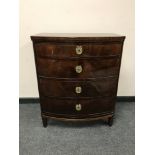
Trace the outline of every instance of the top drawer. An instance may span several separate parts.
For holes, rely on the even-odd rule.
[[[122,44],[120,43],[101,44],[97,44],[93,45],[94,44],[75,45],[70,44],[72,45],[59,44],[55,45],[51,43],[38,43],[34,45],[34,46],[36,53],[37,56],[46,57],[60,58],[75,57],[103,57],[111,55],[117,55],[121,54],[121,52]]]

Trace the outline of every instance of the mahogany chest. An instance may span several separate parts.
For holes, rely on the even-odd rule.
[[[40,100],[41,114],[43,125],[45,128],[47,125],[48,118],[63,120],[77,121],[81,121],[94,120],[101,119],[105,121],[111,126],[113,122],[113,118],[114,114],[120,68],[123,45],[124,40],[126,36],[121,36],[114,34],[39,34],[31,37],[33,44],[37,76]]]

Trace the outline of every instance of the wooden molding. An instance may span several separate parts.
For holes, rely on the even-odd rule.
[[[28,97],[22,98],[23,97],[19,98],[19,103],[22,104],[30,104],[39,103],[39,98],[35,97]],[[135,96],[117,96],[117,102],[135,102]]]

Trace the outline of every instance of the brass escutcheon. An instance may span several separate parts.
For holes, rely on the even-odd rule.
[[[75,92],[78,94],[82,92],[82,88],[80,86],[75,88]]]
[[[75,71],[78,73],[81,73],[82,71],[82,67],[83,66],[79,65],[75,67]]]
[[[76,108],[77,111],[80,111],[82,109],[81,104],[76,104],[75,108]]]
[[[77,46],[76,49],[76,54],[81,55],[82,53],[82,46]]]

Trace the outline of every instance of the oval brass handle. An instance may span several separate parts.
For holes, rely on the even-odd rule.
[[[76,54],[81,55],[83,51],[82,50],[82,46],[77,46],[76,49]]]
[[[80,111],[82,108],[81,104],[76,104],[75,109],[78,111]]]
[[[82,71],[82,67],[83,66],[79,65],[75,67],[75,71],[78,73],[81,73]]]
[[[77,87],[75,87],[75,92],[78,94],[82,92],[82,88],[79,86]]]

